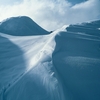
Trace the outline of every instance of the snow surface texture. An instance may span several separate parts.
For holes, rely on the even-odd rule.
[[[65,26],[51,33],[52,34],[44,35],[45,33],[49,33],[45,30],[43,34],[42,27],[37,26],[38,30],[35,30],[33,27],[29,27],[31,31],[31,28],[33,29],[32,35],[28,34],[29,30],[24,26],[21,27],[24,27],[20,30],[21,25],[23,25],[18,22],[17,25],[20,24],[18,28],[16,28],[16,21],[15,19],[19,20],[23,19],[23,17],[14,18],[14,21],[15,22],[9,20],[9,19],[1,23],[0,29],[5,29],[5,31],[3,34],[3,30],[0,34],[0,100],[100,100],[100,20],[92,22],[74,25]],[[10,24],[13,28],[9,27],[6,28],[4,27]],[[34,28],[36,24],[35,24],[32,21]],[[14,31],[17,30],[17,33]],[[3,24],[4,22],[4,26],[2,26]],[[9,31],[9,33],[5,33]],[[25,30],[27,31],[25,34]],[[27,23],[25,25],[27,25],[28,21]],[[19,36],[22,35],[24,36]]]

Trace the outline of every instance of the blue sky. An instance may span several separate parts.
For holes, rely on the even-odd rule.
[[[73,4],[76,4],[81,3],[86,1],[88,0],[69,0],[67,1]]]
[[[66,24],[80,23],[81,22],[95,20],[100,19],[100,0],[0,0],[0,21],[9,17],[16,16],[21,16],[25,15],[30,17],[37,23],[44,28],[48,30],[53,30],[61,27]]]

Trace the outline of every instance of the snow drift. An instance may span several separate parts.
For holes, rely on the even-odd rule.
[[[25,36],[34,35],[41,35],[50,33],[48,32],[35,23],[32,19],[26,16],[21,16],[19,17],[12,17],[5,20],[0,23],[0,32],[2,32],[10,35],[19,36],[24,36],[27,35]]]
[[[34,30],[32,34],[27,33],[30,31],[24,26],[23,18],[19,17],[15,19],[14,20],[13,25],[11,20],[7,20],[7,24],[4,24],[4,26],[1,23],[0,30],[5,29],[5,31],[1,31],[0,36],[0,100],[100,100],[100,20],[96,21],[87,23],[85,23],[74,25],[65,26],[47,35],[48,32],[44,30],[35,24],[34,23],[33,27],[28,27]],[[16,33],[15,31],[17,29],[16,24],[16,20],[18,22],[17,25],[24,28],[19,29]],[[5,27],[7,25],[11,25],[13,28],[10,27],[6,28]],[[35,25],[37,26],[38,30],[34,29]],[[19,19],[22,24],[21,25],[18,21]],[[24,25],[26,25],[30,22],[28,22]],[[8,34],[8,30],[10,30],[9,32]],[[26,16],[25,19],[27,19]],[[26,29],[26,34],[25,32]]]

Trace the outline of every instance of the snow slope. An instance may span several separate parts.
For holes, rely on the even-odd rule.
[[[23,36],[36,35],[41,35],[50,33],[48,32],[35,23],[32,19],[26,16],[20,16],[18,17],[12,17],[5,20],[0,23],[0,32],[2,32],[10,35],[19,36]]]
[[[29,36],[27,32],[23,34],[27,36],[20,36],[20,30],[19,31],[17,35],[14,33],[15,36],[9,35],[5,33],[0,33],[0,100],[100,100],[100,34],[100,29],[99,31],[100,25],[100,21],[95,21],[93,22],[74,25],[65,26],[47,35],[40,33],[41,35],[40,36],[38,32],[42,30],[37,30],[38,35],[34,34],[36,35]],[[11,27],[10,31],[11,30],[15,31]],[[24,29],[22,31],[21,33],[23,33]]]

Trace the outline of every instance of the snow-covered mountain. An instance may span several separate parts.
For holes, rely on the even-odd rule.
[[[0,23],[0,79],[0,100],[100,100],[100,20],[91,22],[73,25],[68,25],[56,30],[50,34],[39,26],[29,18],[24,16],[25,17],[16,17],[8,19]]]

